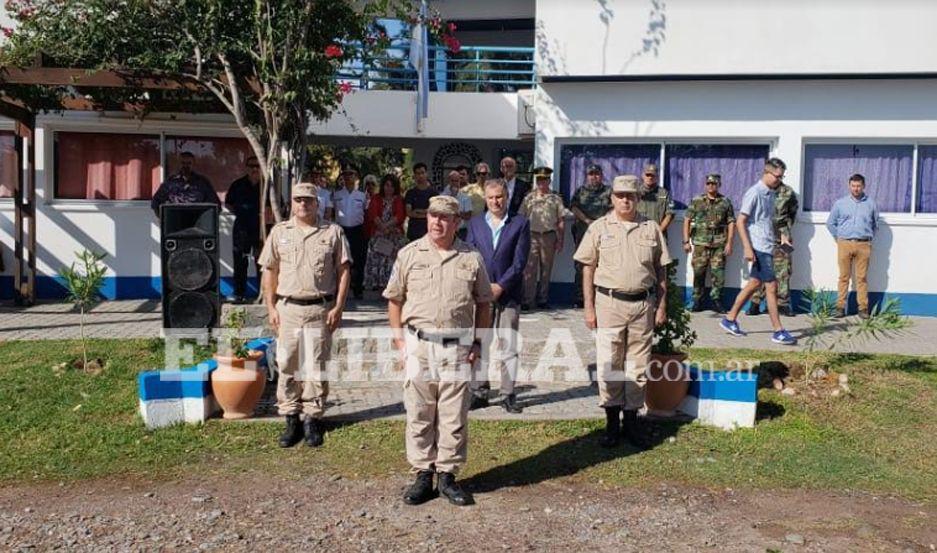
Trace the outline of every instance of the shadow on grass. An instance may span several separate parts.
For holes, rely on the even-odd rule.
[[[485,471],[474,475],[462,482],[466,489],[476,493],[494,492],[502,488],[535,484],[575,474],[585,469],[607,462],[637,454],[642,452],[626,442],[614,448],[606,449],[599,446],[599,439],[604,433],[604,429],[597,429],[587,434],[569,439],[550,446],[533,455]],[[675,435],[681,426],[690,421],[660,421],[654,422],[645,420],[639,423],[642,432],[653,448]]]
[[[757,422],[770,420],[781,417],[786,413],[786,409],[780,404],[773,401],[757,401],[755,419],[757,424]]]

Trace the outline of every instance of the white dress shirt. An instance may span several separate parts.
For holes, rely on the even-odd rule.
[[[364,221],[367,201],[367,197],[365,193],[357,189],[349,191],[345,186],[333,193],[332,199],[335,211],[336,222],[341,226],[346,227],[353,227],[362,225]]]

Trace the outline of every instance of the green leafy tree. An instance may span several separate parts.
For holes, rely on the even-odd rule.
[[[80,311],[80,337],[82,346],[83,362],[83,368],[88,369],[88,357],[84,329],[86,313],[101,300],[100,290],[103,284],[106,267],[100,262],[107,254],[85,250],[76,254],[82,268],[76,268],[76,262],[72,263],[70,267],[64,267],[58,272],[65,282],[68,293],[66,300],[74,304]]]
[[[61,108],[64,100],[91,97],[97,105],[131,105],[144,112],[159,108],[158,100],[176,100],[177,107],[202,111],[208,99],[230,113],[261,164],[263,172],[263,195],[273,206],[274,217],[281,218],[277,194],[269,194],[270,186],[278,189],[282,178],[289,173],[298,178],[306,162],[309,121],[327,119],[351,90],[349,83],[336,83],[335,76],[342,64],[362,53],[363,49],[381,46],[371,29],[376,16],[390,10],[390,1],[356,2],[349,0],[7,0],[6,8],[16,23],[15,29],[4,29],[8,41],[0,54],[0,65],[30,68],[39,59],[45,67],[69,67],[112,71],[125,78],[128,88],[80,90],[73,86],[2,86],[4,94],[22,101],[28,108]],[[175,90],[147,90],[145,78],[178,85]]]

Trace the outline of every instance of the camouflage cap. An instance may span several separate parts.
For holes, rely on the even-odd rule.
[[[716,173],[711,174],[707,175],[706,179],[706,183],[712,183],[721,184],[721,175]]]
[[[533,172],[534,174],[534,178],[551,178],[553,171],[551,168],[543,166],[534,168]]]
[[[304,197],[318,198],[318,187],[308,182],[302,182],[292,186],[291,198]]]
[[[597,164],[593,163],[588,165],[586,173],[596,173],[594,172],[602,173],[603,171],[602,167]]]
[[[659,173],[659,169],[656,163],[649,163],[645,165],[644,169],[644,173],[650,173],[655,174],[655,175]]]
[[[459,201],[454,197],[443,195],[431,197],[429,204],[428,212],[441,215],[459,215]]]
[[[637,176],[633,175],[619,175],[614,178],[612,186],[612,193],[618,193],[623,192],[638,193],[639,189],[639,180]]]

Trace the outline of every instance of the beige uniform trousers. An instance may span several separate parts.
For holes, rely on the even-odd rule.
[[[276,307],[280,318],[276,357],[279,373],[277,388],[278,414],[291,415],[303,413],[312,418],[319,418],[323,415],[329,388],[326,378],[326,362],[329,358],[331,346],[331,333],[327,332],[325,316],[328,310],[332,308],[333,303],[304,306],[289,303],[279,300]]]
[[[870,241],[862,242],[841,239],[837,241],[839,273],[837,309],[845,309],[849,286],[850,277],[854,266],[855,272],[853,280],[857,295],[858,307],[860,311],[868,311],[868,292],[867,277],[872,247]]]
[[[524,285],[523,304],[530,305],[545,304],[548,300],[549,288],[552,270],[554,263],[557,235],[555,231],[541,233],[531,232],[530,250],[527,263],[524,272]]]
[[[655,306],[650,300],[632,302],[614,299],[597,291],[595,300],[597,324],[596,341],[600,407],[622,406],[630,411],[640,409],[644,403],[644,389],[653,336]]]
[[[492,309],[492,327],[490,332],[486,332],[482,341],[482,357],[476,363],[474,369],[474,377],[471,382],[472,394],[487,397],[492,375],[499,376],[501,397],[513,394],[519,366],[519,322],[520,310],[518,305],[513,302],[507,305],[500,305],[495,302]]]
[[[419,339],[411,332],[406,332],[406,375],[403,394],[406,413],[406,424],[405,437],[407,459],[413,471],[432,470],[456,474],[466,462],[468,439],[468,413],[471,395],[469,387],[470,367],[466,359],[470,350],[470,345],[446,345]]]

